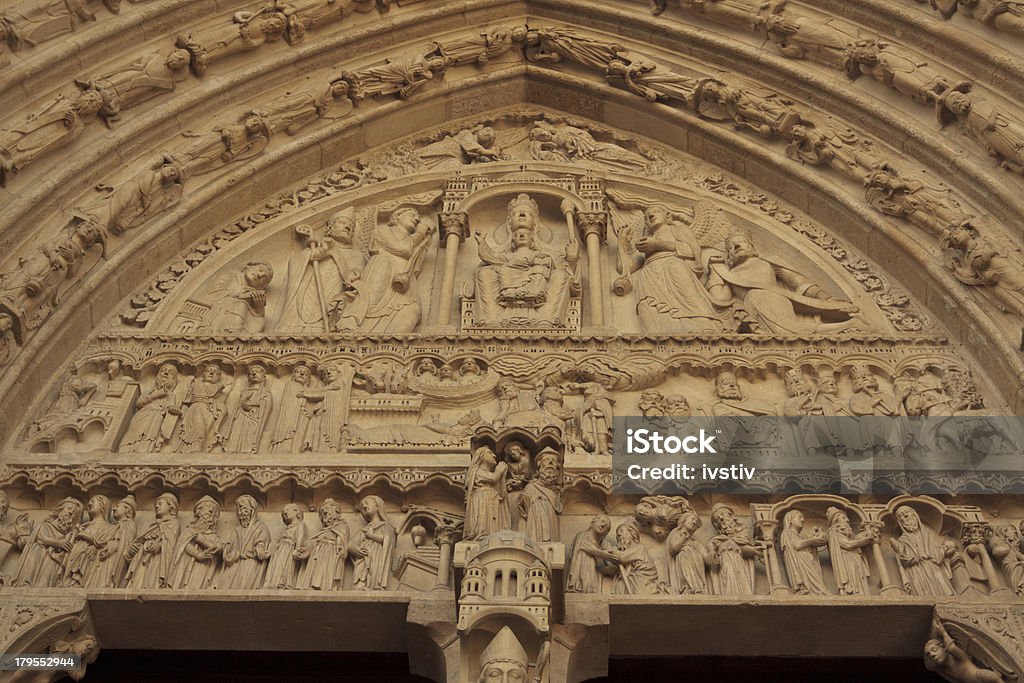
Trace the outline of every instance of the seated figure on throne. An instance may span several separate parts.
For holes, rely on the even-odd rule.
[[[566,258],[553,256],[537,246],[537,233],[541,226],[538,204],[526,194],[520,194],[508,206],[507,227],[511,237],[511,245],[508,251],[495,252],[481,232],[475,232],[480,259],[486,264],[478,269],[475,276],[475,322],[482,326],[494,326],[498,324],[511,324],[516,326],[565,327],[572,279]]]

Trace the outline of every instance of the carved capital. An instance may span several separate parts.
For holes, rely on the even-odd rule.
[[[608,214],[605,212],[577,212],[576,219],[577,225],[582,239],[585,241],[590,234],[597,234],[601,243],[605,243],[607,236]]]
[[[462,524],[448,526],[438,526],[435,531],[434,540],[435,545],[439,547],[446,545],[452,546],[462,539],[463,529]]]
[[[466,240],[469,236],[469,218],[467,213],[463,212],[443,212],[438,215],[439,234],[441,246],[445,246],[448,236],[453,234],[458,236],[462,240]]]

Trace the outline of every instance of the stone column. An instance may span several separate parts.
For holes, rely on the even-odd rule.
[[[595,327],[603,326],[604,322],[603,315],[603,281],[600,256],[602,244],[606,242],[608,217],[607,212],[576,212],[576,223],[586,248],[588,263],[588,275],[589,281],[588,294],[590,305],[591,325]]]
[[[881,548],[881,533],[883,524],[877,520],[868,520],[864,522],[864,527],[875,530],[875,539],[871,546],[871,550],[875,565],[878,572],[881,585],[881,594],[888,596],[905,594],[903,588],[893,583],[888,571]]]
[[[449,590],[449,579],[451,572],[451,565],[453,546],[462,538],[462,526],[439,526],[435,531],[434,542],[440,549],[437,580],[434,590],[439,591]]]
[[[440,291],[438,302],[437,325],[442,326],[449,326],[451,309],[454,293],[454,280],[460,241],[466,239],[469,235],[469,227],[468,214],[460,212],[439,213],[439,237],[441,246],[445,249],[445,258]]]
[[[988,542],[993,532],[991,526],[988,522],[965,522],[961,531],[961,541],[967,555],[978,561],[981,565],[989,586],[989,592],[994,595],[1006,595],[1011,597],[1014,593],[1005,584],[999,572],[993,564],[988,549]]]
[[[774,595],[780,594],[787,595],[792,593],[792,589],[783,582],[774,538],[778,527],[778,522],[773,519],[760,519],[755,521],[755,526],[761,540],[765,543],[764,552],[764,558],[769,584],[769,594]]]

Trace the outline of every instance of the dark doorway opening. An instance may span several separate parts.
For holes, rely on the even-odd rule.
[[[609,677],[591,680],[587,683],[736,683],[793,683],[812,682],[835,683],[941,683],[941,678],[926,670],[921,659],[861,658],[799,658],[684,657],[680,658],[613,658],[609,663]]]

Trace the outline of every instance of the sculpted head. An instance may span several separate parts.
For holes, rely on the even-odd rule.
[[[878,391],[879,387],[878,382],[873,373],[865,365],[857,365],[851,369],[850,374],[855,392],[860,392],[873,393]]]
[[[537,203],[526,194],[521,194],[509,203],[507,217],[508,230],[514,235],[519,229],[523,228],[532,233],[538,228],[540,222],[539,213],[539,209]]]
[[[955,115],[960,116],[968,114],[970,112],[972,104],[970,97],[966,93],[954,91],[946,94],[943,100],[944,106]]]
[[[165,63],[166,67],[172,71],[179,71],[188,67],[190,62],[190,54],[186,49],[175,48],[167,56]]]
[[[355,223],[354,209],[351,207],[332,216],[328,221],[326,232],[328,236],[339,242],[349,244],[352,240],[354,235]]]
[[[370,495],[365,497],[360,501],[359,506],[360,513],[367,522],[372,521],[376,518],[384,518],[384,507],[383,500],[378,496],[374,495]]]
[[[733,510],[724,504],[719,504],[713,507],[711,515],[711,522],[716,531],[720,533],[729,533],[735,530],[739,525]]]
[[[838,395],[838,387],[834,376],[832,372],[823,371],[818,373],[818,380],[817,385],[820,392],[827,395],[832,396]]]
[[[470,376],[475,377],[481,375],[482,369],[478,361],[472,357],[467,359],[463,360],[459,367],[459,374],[462,376]]]
[[[74,234],[83,246],[87,248],[100,242],[102,238],[102,234],[99,226],[90,220],[87,220],[77,225],[74,230]]]
[[[715,383],[715,393],[718,398],[729,400],[743,400],[743,395],[740,389],[736,375],[730,371],[722,371],[716,376]]]
[[[934,639],[929,639],[924,646],[924,656],[927,669],[934,670],[944,664],[948,656],[948,654],[941,641]]]
[[[219,384],[222,379],[222,372],[219,366],[213,364],[209,364],[203,369],[202,374],[203,381],[214,384]]]
[[[826,511],[826,517],[829,523],[830,527],[840,528],[844,528],[848,529],[850,526],[848,515],[843,511],[835,507],[829,507]]]
[[[75,104],[75,108],[79,114],[94,114],[100,111],[104,105],[104,99],[100,92],[90,89],[82,92]]]
[[[8,314],[4,313],[0,313],[0,334],[3,334],[13,329],[14,322],[12,317]]]
[[[483,147],[488,148],[492,146],[496,139],[495,131],[489,126],[480,127],[476,132],[476,138],[478,143]]]
[[[254,520],[258,506],[258,502],[250,495],[247,494],[239,496],[235,503],[236,515],[241,526],[246,527]]]
[[[301,385],[305,385],[308,384],[312,376],[309,368],[305,365],[298,365],[292,370],[291,380]]]
[[[172,493],[164,493],[157,497],[154,502],[154,511],[158,519],[165,518],[169,516],[176,516],[178,512],[178,500]]]
[[[486,446],[480,446],[475,453],[475,460],[477,465],[485,466],[489,469],[494,469],[497,463],[497,459],[496,455],[492,449]]]
[[[528,31],[527,27],[522,25],[518,25],[513,28],[510,34],[510,37],[513,42],[522,42],[526,39]]]
[[[287,23],[284,15],[279,12],[271,12],[263,15],[260,24],[263,31],[269,37],[285,33]]]
[[[294,503],[289,503],[282,508],[282,519],[286,525],[290,526],[302,520],[303,516],[303,511],[301,507]]]
[[[94,495],[87,500],[87,508],[91,519],[108,519],[110,508],[110,501],[108,497],[103,495]]]
[[[252,115],[245,118],[243,124],[245,131],[248,136],[253,136],[267,133],[266,132],[266,126],[263,120],[260,116]]]
[[[651,389],[641,392],[638,403],[638,409],[644,417],[649,417],[665,415],[667,410],[666,400],[660,391]]]
[[[682,395],[676,394],[665,397],[665,404],[667,411],[670,416],[674,416],[685,417],[691,414],[690,406],[687,399]]]
[[[178,371],[176,366],[170,363],[166,363],[161,365],[158,371],[156,382],[157,385],[163,388],[171,388],[176,385],[178,378]]]
[[[1021,538],[1021,535],[1017,527],[1010,523],[1005,523],[997,526],[995,530],[1002,537],[1007,541],[1015,548],[1019,546]]]
[[[524,227],[520,227],[515,230],[512,235],[512,249],[535,249],[535,241],[533,231]]]
[[[115,503],[113,510],[113,517],[114,521],[130,520],[135,518],[137,510],[137,505],[134,496],[129,495]]]
[[[599,539],[604,539],[610,531],[611,527],[611,522],[608,516],[604,514],[599,514],[593,518],[590,525],[590,529],[594,531]]]
[[[792,529],[799,531],[803,529],[804,523],[804,514],[798,510],[791,510],[784,515],[783,524],[784,529]]]
[[[182,181],[180,169],[176,164],[163,164],[157,172],[160,178],[161,185],[168,185]]]
[[[699,516],[696,512],[690,510],[681,514],[677,521],[677,528],[687,531],[691,537],[697,529],[701,527],[702,522]]]
[[[725,239],[726,255],[727,265],[731,268],[740,264],[751,258],[758,256],[758,252],[749,235],[742,233],[734,233]]]
[[[616,529],[616,541],[620,549],[625,549],[631,547],[640,543],[640,536],[639,531],[636,526],[630,523],[625,523],[620,525]]]
[[[477,683],[529,683],[527,654],[510,628],[506,626],[499,631],[480,655],[480,673]]]
[[[266,381],[266,370],[262,365],[254,364],[249,367],[247,374],[247,378],[250,386],[262,384]]]
[[[645,225],[647,226],[649,232],[652,232],[667,222],[669,217],[668,211],[665,207],[658,205],[651,205],[646,208],[644,212]]]
[[[896,519],[901,529],[905,532],[915,532],[919,530],[921,525],[919,516],[916,510],[908,506],[901,506],[895,512]]]
[[[81,522],[84,506],[77,500],[70,498],[64,498],[57,507],[53,515],[63,529],[69,529]]]
[[[342,518],[342,511],[340,505],[332,498],[327,498],[321,504],[319,508],[319,516],[323,525],[328,526],[332,525]]]
[[[803,374],[798,369],[791,369],[785,373],[785,384],[788,391],[791,396],[802,396],[810,393],[809,389],[804,380]]]
[[[194,521],[206,527],[213,528],[218,520],[221,509],[219,504],[212,498],[208,496],[204,496],[194,507]]]
[[[273,279],[274,274],[272,266],[269,263],[261,261],[254,261],[246,264],[243,269],[243,277],[247,285],[253,289],[264,290]]]
[[[409,207],[399,209],[392,214],[389,221],[389,225],[400,227],[411,235],[422,220],[417,210]]]
[[[529,458],[528,452],[524,445],[518,441],[511,441],[506,447],[504,452],[506,461],[513,463],[518,463]]]

